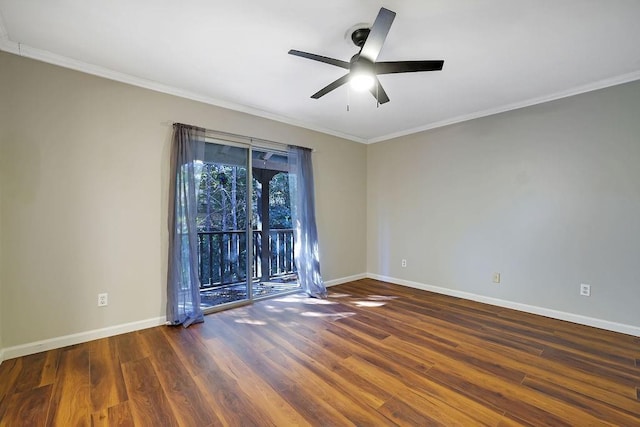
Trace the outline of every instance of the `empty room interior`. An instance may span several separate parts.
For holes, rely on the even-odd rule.
[[[640,2],[625,0],[355,1],[294,4],[283,0],[93,2],[0,0],[0,425],[182,425],[187,426],[248,425],[551,425],[640,425],[640,25]],[[186,226],[177,217],[186,165],[196,165],[184,194],[193,194],[198,215],[184,214],[198,228],[178,250]],[[182,164],[178,144],[188,139],[202,149],[202,155]],[[189,312],[178,319],[170,316],[171,306]],[[371,79],[363,91],[354,84],[362,76]]]

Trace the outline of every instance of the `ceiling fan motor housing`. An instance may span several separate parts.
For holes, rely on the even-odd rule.
[[[370,28],[360,28],[356,30],[351,34],[351,38],[354,44],[358,47],[362,47],[364,44],[370,32]]]

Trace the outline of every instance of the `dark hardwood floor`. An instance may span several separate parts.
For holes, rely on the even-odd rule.
[[[289,296],[207,316],[205,323],[188,328],[158,327],[6,361],[0,366],[0,425],[7,426],[137,425],[142,426],[282,426],[403,425],[582,426],[597,425],[640,426],[640,339],[629,336],[371,280],[362,280],[331,288],[328,301]]]

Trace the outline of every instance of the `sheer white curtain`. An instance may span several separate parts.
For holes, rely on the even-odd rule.
[[[318,298],[324,298],[328,295],[321,276],[319,258],[318,237],[316,222],[314,186],[311,153],[310,149],[294,146],[290,146],[288,151],[290,188],[292,209],[292,216],[295,239],[295,248],[294,255],[300,286],[308,295]]]
[[[198,247],[196,221],[198,184],[204,158],[205,130],[200,128],[175,123],[171,152],[170,188],[168,224],[169,228],[169,251],[167,285],[167,319],[171,324],[189,326],[191,323],[203,322],[203,313],[200,307],[200,301],[198,265]]]

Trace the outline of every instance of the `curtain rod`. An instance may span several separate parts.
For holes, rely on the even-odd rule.
[[[179,125],[204,130],[205,134],[207,137],[223,139],[230,138],[232,142],[242,142],[252,146],[256,143],[260,146],[259,144],[275,146],[286,151],[287,147],[291,146],[308,149],[310,148],[296,145],[273,141],[261,138],[242,135],[221,131],[208,129],[197,126],[176,122],[172,125]],[[316,151],[315,149],[311,149],[312,153]]]

